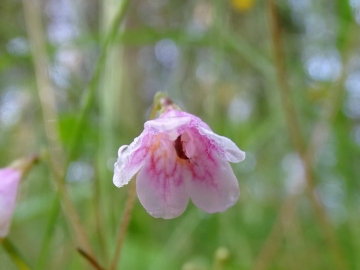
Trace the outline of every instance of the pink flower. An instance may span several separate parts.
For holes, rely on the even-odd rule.
[[[4,168],[0,170],[0,238],[5,237],[8,233],[13,213],[15,209],[16,201],[18,187],[21,177],[21,171],[11,168]]]
[[[195,116],[188,113],[176,110],[170,110],[159,118],[145,123],[143,132],[128,146],[120,147],[114,173],[113,182],[118,187],[125,186],[138,171],[136,183],[138,197],[145,209],[154,217],[175,218],[184,212],[190,198],[196,206],[209,213],[221,212],[234,205],[239,197],[239,189],[238,182],[228,162],[239,162],[245,159],[245,153],[238,148],[231,140],[213,133],[209,126]]]

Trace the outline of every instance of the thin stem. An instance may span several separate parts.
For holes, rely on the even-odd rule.
[[[274,0],[267,0],[268,6],[270,23],[271,37],[274,53],[274,57],[278,87],[280,94],[282,105],[290,138],[297,152],[302,155],[305,143],[303,139],[301,130],[296,114],[295,107],[291,99],[290,90],[286,69],[281,36],[281,30],[278,21],[278,17],[276,7]]]
[[[96,258],[94,258],[85,251],[80,248],[77,248],[77,250],[81,256],[83,256],[95,269],[100,270],[104,270],[95,259]]]
[[[20,270],[29,270],[31,269],[28,265],[23,258],[23,257],[17,249],[8,238],[5,238],[1,239],[0,237],[0,241],[3,247],[7,253],[11,258],[18,268]]]
[[[106,243],[105,234],[106,230],[104,230],[102,214],[103,212],[101,206],[100,185],[100,181],[99,177],[95,177],[94,182],[93,195],[94,193],[94,210],[95,220],[96,232],[98,236],[99,246],[103,261],[107,262],[108,260],[108,252]],[[98,176],[98,173],[94,174]]]
[[[120,225],[120,226],[116,243],[116,246],[114,256],[109,269],[112,270],[116,270],[121,255],[121,251],[126,234],[130,219],[136,195],[136,190],[135,181],[131,181],[129,185],[129,189],[124,212]]]
[[[109,179],[111,176],[104,160],[107,160],[113,156],[115,146],[113,129],[118,119],[118,112],[119,106],[118,101],[122,96],[126,77],[124,74],[125,70],[124,61],[123,48],[122,44],[115,43],[115,38],[121,35],[126,28],[124,24],[120,24],[125,17],[125,11],[129,2],[125,0],[116,1],[106,0],[102,2],[102,33],[108,33],[108,35],[104,35],[103,42],[104,46],[103,55],[98,58],[103,68],[96,70],[95,82],[96,88],[92,90],[93,95],[97,93],[98,97],[100,124],[96,170],[96,175],[94,185],[94,198],[96,225],[99,247],[104,262],[110,262],[107,246],[107,240],[105,236],[103,212],[102,209],[103,203],[107,203],[106,198],[102,196],[103,192],[107,193],[110,186],[102,186],[100,179],[104,178]],[[116,9],[119,12],[115,13]]]
[[[58,140],[57,123],[57,115],[53,108],[54,102],[54,93],[49,79],[47,75],[47,60],[45,52],[46,50],[44,38],[41,29],[41,23],[36,1],[31,0],[27,1],[24,0],[23,4],[28,27],[29,37],[32,44],[34,61],[39,89],[39,94],[43,110],[44,122],[49,144],[50,161],[55,169],[55,176],[59,192],[62,199],[64,208],[66,209],[65,214],[68,218],[69,222],[72,226],[78,239],[78,245],[86,248],[88,254],[93,254],[90,244],[81,225],[80,220],[63,184],[64,173],[61,169],[62,166],[55,161],[64,156],[61,152],[61,147]],[[85,117],[90,108],[94,98],[94,95],[105,59],[107,48],[112,43],[116,36],[118,27],[123,19],[127,5],[130,1],[126,0],[121,7],[114,20],[110,31],[103,46],[94,75],[89,85],[88,91],[86,91],[85,104],[82,109],[76,125],[72,146],[65,167],[67,167],[74,155],[75,151],[82,129]]]
[[[342,58],[344,63],[339,79],[329,88],[328,93],[329,93],[325,100],[320,113],[320,118],[315,125],[311,140],[310,145],[307,150],[307,155],[314,165],[318,161],[319,155],[320,151],[321,153],[322,146],[326,143],[330,128],[328,123],[332,121],[339,109],[342,99],[341,97],[343,93],[345,88],[343,86],[347,73],[347,69],[346,68],[351,57],[353,51],[352,49],[356,46],[355,42],[357,35],[352,34],[356,28],[356,23],[352,22],[352,23],[349,27],[351,30],[348,31],[348,35],[346,37],[344,49],[345,52]]]
[[[284,218],[288,218],[292,216],[291,214],[295,211],[295,204],[298,196],[294,194],[294,195],[287,197],[283,204],[279,214],[265,242],[258,256],[253,269],[256,270],[262,269],[266,269],[266,266],[269,265],[272,260],[275,256],[278,249],[280,245],[279,239],[283,236],[283,228],[282,223]]]
[[[275,1],[273,0],[267,0],[268,5],[270,24],[272,45],[273,45],[278,83],[284,114],[285,112],[287,126],[292,142],[297,152],[301,159],[304,166],[307,188],[311,202],[315,211],[316,217],[320,226],[323,230],[330,249],[333,254],[338,269],[347,269],[343,256],[339,248],[335,234],[333,231],[331,224],[328,220],[323,206],[319,200],[315,197],[315,185],[311,167],[311,163],[306,151],[304,138],[303,140],[300,125],[298,124],[294,105],[291,99],[289,85],[288,83],[281,39],[281,32]]]
[[[44,269],[45,269],[46,259],[50,256],[48,256],[50,249],[50,242],[52,238],[54,229],[58,218],[58,213],[60,212],[59,195],[58,193],[57,193],[51,204],[50,216],[49,214],[48,219],[48,220],[46,229],[43,241],[42,242],[40,253],[39,252],[37,263],[35,269],[39,270]]]
[[[85,231],[81,224],[80,219],[72,202],[68,194],[63,180],[65,173],[63,163],[64,154],[59,140],[58,123],[57,113],[54,108],[55,106],[55,94],[48,73],[48,61],[46,51],[46,43],[43,31],[40,8],[38,0],[24,0],[23,3],[24,12],[28,34],[31,46],[37,84],[43,116],[43,121],[46,133],[49,155],[49,159],[54,175],[63,206],[65,215],[70,226],[73,230],[73,233],[76,237],[76,245],[80,246],[89,253],[93,254],[89,239],[86,235]]]
[[[327,123],[330,122],[338,110],[341,102],[341,95],[344,90],[342,86],[346,73],[346,66],[351,54],[351,48],[353,48],[353,42],[356,35],[353,35],[350,30],[345,44],[344,66],[340,77],[329,90],[329,94],[324,103],[321,111],[320,118],[315,125],[311,138],[311,142],[307,150],[307,156],[311,164],[315,165],[317,161],[322,148],[326,141],[329,133],[329,128]],[[287,208],[286,205],[290,204],[291,198],[294,198],[294,204],[297,199],[291,195],[284,202],[278,218],[275,222],[271,231],[257,259],[254,269],[264,269],[270,262],[274,256],[279,246],[279,241],[283,234],[283,231],[281,227],[281,217],[286,217],[288,223],[294,222],[292,213],[295,209]],[[353,25],[349,26],[353,28]]]

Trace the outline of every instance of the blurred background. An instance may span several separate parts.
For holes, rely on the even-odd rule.
[[[241,164],[231,164],[240,184],[241,196],[237,204],[225,212],[211,215],[203,212],[190,203],[185,213],[174,220],[154,219],[136,200],[121,256],[119,269],[172,269],[195,270],[218,269],[360,269],[360,0],[282,0],[276,1],[236,0],[216,1],[204,0],[182,1],[154,0],[87,0],[1,0],[0,8],[0,167],[4,167],[16,158],[38,152],[43,160],[28,175],[22,183],[9,238],[32,269],[90,269],[90,265],[78,253],[73,239],[78,237],[67,221],[67,209],[62,211],[57,190],[62,186],[71,199],[100,264],[107,267],[113,256],[118,228],[124,209],[128,187],[116,188],[112,182],[113,167],[119,146],[130,143],[140,134],[149,114],[153,98],[157,91],[163,91],[185,110],[202,118],[217,133],[233,140],[248,155]],[[4,249],[0,246],[0,269],[18,269]]]

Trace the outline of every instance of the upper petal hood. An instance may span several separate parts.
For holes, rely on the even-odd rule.
[[[200,127],[206,129],[210,129],[201,119],[195,116],[182,111],[172,110],[162,115],[161,117],[154,120],[147,121],[144,126],[147,131],[153,134],[164,133],[168,134],[170,140],[174,140],[180,135],[185,132],[188,128],[193,127]]]
[[[208,125],[204,123],[201,119],[195,116],[185,112],[175,110],[171,110],[160,117],[160,118],[146,122],[144,126],[148,132],[153,134],[164,133],[168,134],[170,140],[175,140],[179,135],[183,134],[186,130],[194,128],[198,130],[200,134],[206,137],[215,148],[216,151],[227,160],[231,162],[239,162],[245,160],[245,152],[239,149],[234,142],[227,138],[216,134],[212,131]]]

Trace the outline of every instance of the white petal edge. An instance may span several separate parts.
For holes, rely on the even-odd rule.
[[[147,121],[144,125],[145,129],[147,129],[151,132],[161,133],[165,133],[169,135],[170,140],[175,140],[190,124],[193,118],[190,116],[169,116],[171,117],[166,117],[160,118],[153,120]]]
[[[223,136],[218,135],[213,132],[212,131],[207,129],[200,126],[197,127],[197,128],[200,134],[208,138],[211,142],[217,146],[217,148],[224,151],[224,157],[230,162],[236,163],[244,160],[246,155],[244,151],[240,150],[235,143],[228,138]],[[219,154],[223,154],[220,151]]]
[[[118,157],[117,161],[114,165],[114,170],[113,181],[114,185],[120,188],[121,187],[129,183],[133,176],[138,172],[141,167],[143,163],[142,162],[145,158],[147,153],[141,153],[141,148],[143,145],[143,141],[146,135],[143,132],[139,137],[135,138],[133,142],[128,146],[125,145],[120,147],[118,151]],[[135,152],[139,157],[134,161],[134,156]]]

